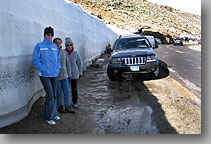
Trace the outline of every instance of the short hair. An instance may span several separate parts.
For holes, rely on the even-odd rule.
[[[55,39],[54,37],[53,43],[57,42],[56,41],[56,40],[60,40],[62,43],[62,39],[57,37]]]

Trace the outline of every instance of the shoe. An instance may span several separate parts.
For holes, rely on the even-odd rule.
[[[54,119],[55,120],[59,120],[62,119],[58,116],[55,116]]]
[[[55,125],[57,123],[53,120],[49,120],[51,121],[46,120],[44,121],[50,125]]]
[[[72,109],[68,106],[66,106],[65,109],[66,112],[73,114],[75,114],[75,111],[71,110]]]
[[[76,108],[78,107],[77,104],[72,104],[74,105],[71,107]]]
[[[62,107],[64,106],[59,106],[58,108],[58,112],[65,114],[66,112],[64,108]]]

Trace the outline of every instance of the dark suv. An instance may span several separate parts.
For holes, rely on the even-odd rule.
[[[143,36],[137,35],[133,36],[121,37],[117,39],[113,47],[113,52],[111,56],[110,63],[107,68],[107,73],[108,77],[111,81],[115,81],[120,79],[122,76],[122,74],[131,74],[148,73],[150,77],[155,78],[159,76],[160,71],[159,66],[159,62],[158,57],[155,52],[154,49],[158,47],[159,46],[157,46],[153,48],[151,44],[147,38]]]
[[[183,46],[183,42],[182,39],[178,38],[174,40],[174,45],[179,45]]]

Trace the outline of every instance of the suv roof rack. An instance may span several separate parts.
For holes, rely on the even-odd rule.
[[[120,35],[119,38],[131,36],[139,36],[139,34],[122,34],[124,35]]]

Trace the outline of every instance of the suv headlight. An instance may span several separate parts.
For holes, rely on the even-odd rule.
[[[147,62],[154,62],[158,60],[158,56],[154,55],[150,56],[147,56]]]
[[[119,58],[111,58],[111,63],[114,64],[121,64],[121,59]]]

